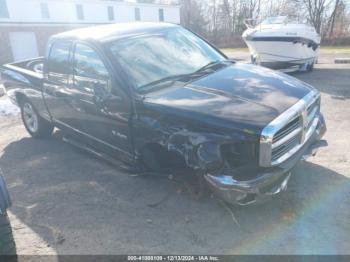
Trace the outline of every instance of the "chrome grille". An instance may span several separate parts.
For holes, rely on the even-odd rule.
[[[284,143],[277,147],[272,150],[272,162],[276,161],[282,156],[288,152],[293,148],[299,144],[300,140],[300,135],[299,137],[298,135],[293,137]]]
[[[302,127],[302,121],[300,116],[297,116],[297,117],[291,120],[287,125],[282,128],[273,136],[272,149],[272,162],[276,161],[279,158],[296,146],[297,146],[300,141],[301,137]]]
[[[320,106],[320,98],[319,98],[315,100],[315,102],[308,106],[307,111],[308,121],[307,119],[308,123],[308,129],[312,123],[312,121],[319,112]]]
[[[299,116],[292,120],[285,126],[276,133],[273,138],[273,143],[275,143],[281,140],[289,134],[297,129],[301,127],[301,123],[300,116]]]
[[[298,151],[302,146],[311,136],[315,130],[318,122],[318,118],[320,107],[320,97],[318,91],[311,91],[308,95],[273,121],[263,130],[260,141],[260,151],[259,162],[261,166],[267,167],[276,165],[286,160]]]

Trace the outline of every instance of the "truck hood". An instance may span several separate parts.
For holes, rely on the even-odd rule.
[[[252,65],[236,63],[185,85],[179,82],[174,83],[171,87],[163,89],[159,91],[148,94],[144,100],[144,105],[161,107],[161,111],[166,114],[170,113],[177,114],[181,114],[187,118],[210,124],[214,126],[224,126],[232,128],[244,129],[256,133],[260,133],[263,128],[274,119],[297,102],[311,91],[313,88],[305,83],[285,74],[260,67]]]

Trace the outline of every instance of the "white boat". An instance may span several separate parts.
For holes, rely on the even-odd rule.
[[[311,71],[318,58],[320,46],[321,37],[316,31],[314,27],[304,24],[289,22],[287,16],[280,16],[278,17],[272,17],[265,20],[260,24],[254,27],[247,23],[246,24],[248,28],[243,34],[242,36],[248,47],[251,54],[252,63],[275,69],[284,69],[292,67],[296,67],[301,70]]]

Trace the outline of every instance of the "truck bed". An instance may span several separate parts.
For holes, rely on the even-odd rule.
[[[25,60],[13,63],[10,63],[3,65],[3,73],[6,77],[6,73],[10,73],[12,71],[16,73],[22,74],[25,76],[29,76],[34,78],[41,79],[43,78],[43,74],[42,70],[43,68],[44,58],[42,57],[37,57],[39,58],[28,59],[30,60]]]
[[[42,94],[43,80],[43,73],[42,71],[44,59],[43,57],[40,57],[31,59],[3,65],[1,75],[1,80],[8,96],[14,104],[19,105],[23,97],[29,98],[36,108],[42,112],[46,112]],[[47,118],[47,112],[42,116]]]
[[[19,88],[24,88],[25,86],[41,90],[43,78],[43,73],[42,71],[44,59],[43,57],[39,57],[31,59],[17,62],[13,63],[9,63],[2,66],[1,78],[4,86],[7,92],[11,89],[21,87]]]

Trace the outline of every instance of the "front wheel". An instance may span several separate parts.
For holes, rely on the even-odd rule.
[[[7,213],[5,212],[6,213],[0,215],[0,255],[8,255],[15,256],[16,254],[16,246],[13,238],[11,226]],[[11,261],[16,261],[16,257],[13,257],[13,260],[8,260]]]
[[[52,133],[54,128],[52,124],[46,120],[39,116],[39,115],[34,107],[28,100],[24,100],[21,104],[21,112],[22,120],[26,129],[30,134],[32,137],[37,138],[44,138],[49,137]]]

